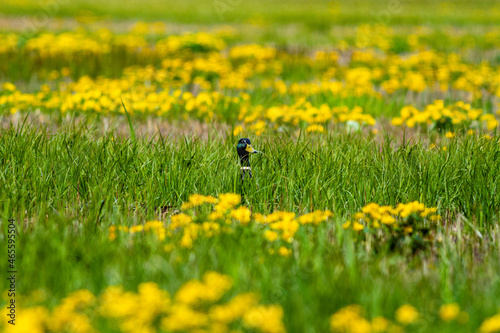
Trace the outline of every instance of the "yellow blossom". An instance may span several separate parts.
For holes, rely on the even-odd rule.
[[[458,304],[456,303],[452,303],[450,304],[446,304],[441,306],[439,310],[439,315],[442,320],[448,322],[453,320],[456,319],[460,312],[460,308]]]
[[[247,224],[250,222],[251,212],[249,209],[243,206],[242,206],[237,209],[233,210],[232,210],[230,214],[232,218],[239,221],[243,224]]]
[[[264,235],[267,240],[272,242],[278,239],[278,233],[274,231],[270,230],[266,230],[264,233]]]
[[[3,90],[12,92],[16,90],[16,86],[13,84],[9,82],[7,82],[3,84],[2,87]]]
[[[234,136],[238,136],[239,134],[243,132],[243,127],[241,126],[236,126],[233,130],[233,134]]]
[[[364,229],[365,227],[364,225],[356,221],[355,221],[353,225],[353,230],[358,231],[360,231]]]
[[[481,325],[479,329],[479,333],[491,333],[500,332],[500,314],[497,314],[484,320]]]
[[[285,332],[285,328],[282,321],[283,315],[283,309],[278,305],[258,305],[248,310],[245,314],[243,318],[244,324],[250,328],[257,329],[264,333],[280,333]]]
[[[286,257],[290,256],[292,254],[292,250],[285,247],[286,246],[281,246],[278,250],[279,255]]]
[[[241,197],[239,194],[227,193],[225,194],[220,194],[218,198],[220,200],[219,201],[215,208],[218,211],[224,212],[231,209],[237,205],[241,202]]]
[[[370,333],[372,330],[372,326],[369,321],[365,319],[362,315],[363,309],[358,305],[350,305],[343,308],[338,311],[330,317],[330,328],[331,332],[340,332],[338,333],[349,332]]]
[[[411,324],[418,320],[419,316],[419,314],[417,310],[412,306],[408,304],[406,304],[397,309],[396,313],[395,314],[396,320],[402,324],[406,325]]]
[[[169,226],[170,229],[173,230],[180,227],[184,227],[192,222],[192,218],[188,215],[181,213],[182,214],[173,215],[171,218],[171,222]]]
[[[372,319],[371,324],[371,325],[373,332],[386,332],[389,326],[390,322],[389,320],[383,317],[379,316]]]

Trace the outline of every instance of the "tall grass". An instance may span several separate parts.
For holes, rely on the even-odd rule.
[[[89,2],[80,0],[56,4],[52,7],[47,8],[35,0],[22,1],[6,0],[0,6],[0,13],[15,15],[41,15],[45,9],[49,14],[59,17],[110,17],[122,19],[167,20],[171,22],[194,23],[218,23],[222,22],[235,23],[249,22],[266,23],[301,23],[313,30],[327,30],[331,24],[343,25],[362,24],[368,22],[396,25],[419,24],[455,24],[468,25],[480,23],[495,24],[498,19],[497,3],[493,0],[484,0],[472,2],[461,1],[437,2],[428,0],[416,2],[403,2],[391,4],[381,0],[334,1],[320,0],[308,2],[307,6],[300,0],[276,1],[261,1],[207,2],[192,0],[180,2],[171,0],[147,0],[147,6],[131,0],[121,1],[97,1]]]
[[[366,135],[362,133],[347,133],[341,128],[325,136],[302,135],[294,139],[285,134],[254,138],[255,146],[265,154],[253,156],[251,160],[255,176],[252,182],[240,183],[238,162],[235,147],[236,137],[215,134],[206,141],[195,136],[178,139],[157,135],[152,138],[139,137],[136,141],[117,136],[110,132],[105,134],[79,126],[74,129],[53,133],[28,127],[24,129],[11,127],[1,134],[0,156],[3,188],[0,198],[3,208],[8,207],[18,220],[63,211],[84,212],[89,224],[95,222],[99,214],[107,215],[115,212],[141,214],[152,219],[160,207],[177,207],[193,193],[216,195],[227,192],[238,192],[244,195],[246,203],[256,211],[264,213],[280,210],[303,212],[319,209],[331,209],[340,215],[358,210],[368,203],[391,204],[419,200],[429,206],[437,206],[443,213],[459,211],[466,217],[477,222],[480,228],[490,227],[498,221],[500,174],[500,147],[494,138],[490,139],[467,136],[444,140],[439,147],[430,148],[417,139],[401,142],[387,135]]]
[[[495,313],[500,293],[496,272],[500,269],[498,224],[500,147],[496,141],[468,136],[451,139],[446,151],[424,147],[420,140],[402,142],[387,135],[381,137],[346,132],[342,129],[324,136],[287,135],[252,137],[253,145],[264,153],[251,157],[254,179],[241,183],[235,145],[237,138],[214,132],[207,141],[194,136],[175,139],[167,136],[137,137],[135,141],[115,135],[113,131],[104,133],[83,126],[52,132],[19,126],[6,129],[1,135],[0,156],[0,209],[2,221],[13,216],[19,226],[18,259],[19,293],[25,295],[40,288],[47,291],[49,307],[73,290],[85,288],[97,294],[110,285],[121,284],[132,290],[143,281],[153,281],[172,292],[188,279],[201,276],[208,269],[231,275],[235,281],[235,292],[258,290],[264,302],[280,303],[284,308],[286,328],[292,332],[327,331],[328,316],[343,306],[353,303],[364,305],[370,316],[384,315],[391,318],[396,308],[410,301],[430,320],[416,331],[469,331],[478,326],[485,316]],[[121,237],[110,243],[107,230],[110,225],[131,225],[154,219],[166,219],[193,193],[216,195],[225,192],[241,193],[245,204],[255,212],[267,213],[278,210],[288,210],[299,214],[317,209],[331,209],[335,214],[334,220],[317,228],[306,228],[296,235],[299,244],[290,258],[268,255],[264,238],[244,231],[208,239],[199,239],[191,250],[179,248],[167,253],[151,236]],[[346,218],[368,203],[395,204],[419,199],[428,206],[437,206],[444,219],[440,227],[444,239],[431,250],[415,255],[369,251],[340,226]],[[472,318],[464,326],[446,325],[434,316],[441,303],[457,301]],[[0,288],[6,289],[6,281],[1,281]],[[6,260],[0,268],[6,270]]]

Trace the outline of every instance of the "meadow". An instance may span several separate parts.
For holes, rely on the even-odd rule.
[[[2,299],[2,332],[396,332],[500,332],[500,54],[499,7],[497,1],[404,2],[358,1],[268,2],[182,2],[149,0],[147,6],[132,1],[54,2],[49,5],[30,0],[0,3],[0,243],[4,260],[0,260]],[[248,137],[260,153],[249,156],[253,177],[243,179],[236,147],[239,138]],[[9,324],[9,307],[15,299],[15,325]],[[15,297],[10,292],[9,271],[15,271]],[[8,251],[14,243],[15,258]]]

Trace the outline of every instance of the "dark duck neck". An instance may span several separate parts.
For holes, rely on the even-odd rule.
[[[249,153],[243,149],[243,152],[240,152],[240,150],[238,150],[238,154],[240,159],[241,169],[241,179],[244,180],[244,179],[247,174],[249,178],[252,178],[252,174],[250,164],[249,157]]]
[[[249,154],[247,153],[244,155],[240,155],[240,162],[242,167],[250,167],[249,156]]]

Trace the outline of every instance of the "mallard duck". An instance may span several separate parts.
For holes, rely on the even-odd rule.
[[[242,138],[238,141],[237,148],[237,152],[240,160],[241,166],[242,176],[242,180],[244,179],[247,172],[250,178],[252,177],[251,169],[249,161],[249,155],[252,154],[259,153],[258,151],[252,148],[250,139],[246,138]]]

